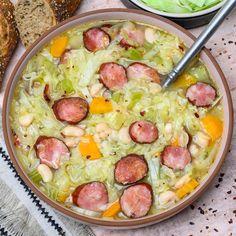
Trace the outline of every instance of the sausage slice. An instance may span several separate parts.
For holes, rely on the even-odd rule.
[[[114,90],[122,88],[128,81],[126,74],[126,69],[122,66],[118,64],[113,62],[108,62],[110,63],[103,63],[100,68],[99,70],[100,78],[100,82],[104,84],[105,87],[111,90]]]
[[[175,170],[183,170],[187,164],[188,165],[191,161],[191,155],[187,148],[176,146],[168,146],[166,147],[165,147],[161,155],[162,163],[163,164],[170,168],[174,169]]]
[[[110,36],[103,30],[100,28],[96,27],[94,28],[88,29],[87,31],[83,33],[83,37],[84,45],[88,51],[95,52],[99,50],[105,49],[109,46],[110,42]]]
[[[58,169],[63,162],[69,159],[70,155],[70,152],[68,148],[64,142],[54,137],[52,137],[40,136],[37,140],[34,146],[35,152],[36,152],[36,156],[39,158],[41,163],[45,164],[50,167],[56,169]]]
[[[215,99],[216,97],[216,90],[210,85],[205,83],[199,82],[194,85],[190,86],[187,91],[186,96],[192,104],[198,107],[207,107],[211,105]]]
[[[114,175],[115,177],[116,182],[124,185],[134,183],[142,179],[147,175],[148,169],[148,165],[143,155],[130,154],[120,159],[115,165]]]
[[[157,71],[153,68],[146,65],[142,63],[135,62],[135,63],[130,64],[127,69],[127,75],[128,79],[145,79],[151,82],[154,82],[160,84],[160,77]]]
[[[129,132],[131,139],[135,142],[141,144],[150,144],[154,142],[158,139],[158,130],[156,126],[152,122],[148,121],[136,121],[130,125]]]
[[[143,183],[139,184],[137,184],[129,187],[125,189],[121,197],[120,198],[120,203],[122,212],[128,217],[133,218],[139,218],[144,216],[147,215],[152,205],[153,197],[153,193],[152,188],[149,184]]]
[[[65,121],[69,123],[70,124],[76,124],[78,123],[87,117],[89,109],[89,105],[88,105],[87,101],[79,97],[72,97],[68,98],[63,98],[56,101],[55,102],[52,108],[57,119],[61,121]]]
[[[106,186],[103,183],[99,182],[91,182],[89,183],[83,184],[77,187],[72,194],[72,200],[74,204],[81,208],[86,209],[93,211],[102,211],[101,207],[106,204],[108,203],[108,194]]]

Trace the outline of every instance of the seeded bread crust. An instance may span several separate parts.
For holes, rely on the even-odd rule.
[[[73,15],[77,9],[81,1],[82,0],[46,0],[50,6],[54,13],[57,23],[58,23],[67,19]]]
[[[15,14],[16,21],[18,30],[19,30],[21,39],[23,43],[26,47],[30,46],[34,41],[49,29],[53,26],[62,21],[72,16],[75,12],[80,4],[81,0],[33,0],[35,1],[29,0],[18,0],[16,7]]]
[[[9,62],[13,52],[17,44],[18,40],[18,34],[14,18],[14,7],[10,0],[0,0],[0,89],[1,87],[2,81],[4,74],[4,73]]]

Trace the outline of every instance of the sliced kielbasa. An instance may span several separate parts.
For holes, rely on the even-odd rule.
[[[41,163],[45,164],[50,167],[56,169],[58,169],[63,162],[69,159],[70,155],[70,152],[68,148],[64,142],[54,137],[52,137],[40,136],[37,140],[34,146],[35,152],[36,152],[36,156],[39,158]]]
[[[83,33],[83,37],[84,45],[88,51],[95,52],[99,50],[105,49],[109,46],[110,42],[110,36],[103,30],[100,28],[96,27],[94,28],[88,29],[87,31]]]
[[[198,107],[207,107],[211,105],[215,99],[216,97],[216,90],[210,85],[205,83],[199,82],[189,87],[186,93],[186,96],[192,104],[197,106]]]
[[[63,98],[56,101],[55,102],[52,108],[57,119],[61,121],[65,121],[69,123],[70,124],[76,124],[86,118],[89,110],[89,106],[86,100],[83,99],[79,97],[71,97],[69,98]]]
[[[96,182],[92,182],[84,184],[83,184],[77,187],[72,194],[72,200],[74,204],[81,208],[93,211],[102,211],[101,207],[108,203],[108,194],[106,186],[103,183],[94,181]]]
[[[100,68],[99,70],[100,78],[100,82],[104,84],[105,87],[111,90],[114,90],[122,88],[127,82],[128,80],[126,74],[126,70],[123,66],[113,62],[108,62],[110,63],[103,63]]]
[[[148,184],[144,183],[140,183],[129,187],[124,190],[122,195],[120,198],[120,203],[122,212],[128,217],[133,218],[139,218],[144,216],[147,215],[152,205],[153,198],[153,194],[152,187]]]
[[[115,165],[114,175],[115,177],[116,182],[124,185],[134,183],[142,179],[147,175],[148,169],[148,165],[143,155],[130,154],[120,159]]]
[[[129,132],[131,139],[135,142],[141,144],[150,144],[154,142],[158,139],[158,130],[156,126],[156,125],[149,121],[136,121],[130,125]]]
[[[176,146],[168,146],[166,147],[165,147],[161,155],[162,163],[163,164],[170,168],[174,169],[175,170],[183,170],[187,164],[188,165],[191,161],[191,155],[187,148]]]
[[[145,79],[151,82],[154,82],[160,84],[160,77],[157,71],[153,68],[146,65],[142,63],[135,62],[135,63],[130,64],[127,69],[127,75],[128,79]]]

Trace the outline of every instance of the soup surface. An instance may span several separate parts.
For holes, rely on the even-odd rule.
[[[205,65],[196,57],[191,64],[170,88],[162,90],[161,82],[183,56],[186,50],[184,43],[176,36],[155,27],[137,22],[117,21],[107,21],[105,22],[94,22],[78,26],[56,37],[30,60],[16,87],[11,107],[10,120],[18,158],[31,179],[48,197],[73,210],[89,216],[112,219],[127,219],[143,217],[147,215],[156,214],[173,206],[197,188],[209,171],[219,148],[223,127],[223,109],[220,103],[221,96]]]

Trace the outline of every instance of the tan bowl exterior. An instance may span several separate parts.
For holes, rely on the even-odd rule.
[[[7,87],[5,92],[3,108],[3,128],[4,136],[8,152],[15,167],[19,174],[27,185],[44,201],[58,211],[81,222],[112,228],[121,229],[127,229],[143,227],[162,221],[180,212],[198,198],[207,188],[219,171],[226,157],[229,150],[232,137],[233,125],[233,111],[231,95],[225,77],[216,61],[207,49],[204,49],[201,54],[201,58],[207,66],[212,77],[216,82],[223,97],[222,102],[224,109],[224,131],[221,146],[215,161],[210,170],[209,174],[195,191],[171,208],[159,214],[147,216],[141,219],[123,220],[106,220],[84,216],[64,207],[58,203],[50,199],[36,187],[26,174],[16,155],[13,143],[13,139],[10,127],[9,113],[13,92],[17,82],[20,77],[25,66],[32,56],[54,37],[64,31],[74,26],[77,26],[86,22],[93,21],[118,19],[132,20],[154,25],[180,37],[189,48],[196,38],[186,30],[172,22],[166,19],[156,15],[137,10],[110,9],[108,10],[101,10],[89,12],[72,18],[56,26],[49,31],[38,40],[26,51],[17,64],[7,84]]]

